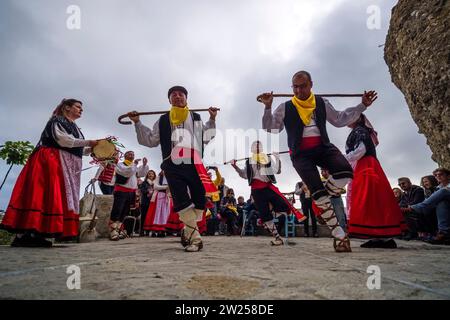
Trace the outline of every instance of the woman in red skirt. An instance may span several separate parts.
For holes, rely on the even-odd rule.
[[[166,236],[166,226],[168,219],[173,207],[171,198],[169,195],[169,187],[163,171],[161,171],[158,178],[154,184],[154,192],[151,199],[146,216],[144,224],[144,230],[150,232],[152,237],[162,237]]]
[[[378,144],[377,133],[363,113],[356,122],[349,126],[353,129],[348,138],[346,144],[346,156],[354,170],[354,177],[348,188],[347,204],[349,219],[349,226],[348,231],[351,237],[366,239],[371,239],[360,246],[362,247],[396,248],[396,242],[391,238],[401,235],[401,227],[402,215],[398,204],[395,198],[388,180],[376,156],[376,147]]]
[[[44,238],[72,238],[78,236],[79,215],[79,197],[82,156],[91,152],[91,148],[97,144],[97,140],[86,140],[74,120],[81,117],[83,111],[82,102],[74,99],[64,99],[54,111],[43,132],[39,142],[17,179],[6,213],[0,228],[17,234],[11,245],[27,247],[52,247],[52,242]]]

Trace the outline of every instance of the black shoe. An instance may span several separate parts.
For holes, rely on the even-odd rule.
[[[380,247],[380,243],[383,241],[379,239],[371,239],[367,241],[360,245],[361,248],[375,248]]]
[[[319,236],[319,234],[317,232],[313,234],[313,237],[318,238]]]
[[[305,233],[304,236],[306,237],[310,237],[309,233]]]
[[[45,239],[45,238],[38,236],[34,236],[34,237],[28,234],[24,234],[20,239],[17,235],[11,244],[12,247],[52,247],[53,243],[50,241]]]
[[[392,239],[385,240],[383,244],[383,248],[386,248],[393,249],[397,248],[397,245],[394,239],[390,238]]]
[[[397,245],[394,239],[385,240],[383,239],[372,239],[360,245],[360,247],[365,248],[389,248],[393,249],[397,248]]]

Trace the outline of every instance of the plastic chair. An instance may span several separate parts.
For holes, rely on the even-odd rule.
[[[290,236],[293,237],[297,236],[296,235],[296,228],[295,219],[295,215],[291,214],[286,216],[285,225],[285,236],[286,238]]]
[[[255,235],[255,231],[254,227],[251,223],[247,223],[249,222],[247,218],[248,214],[247,210],[243,210],[243,223],[241,232],[241,236],[250,235]]]

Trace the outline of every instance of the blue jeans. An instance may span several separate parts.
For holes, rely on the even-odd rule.
[[[331,197],[331,202],[333,206],[336,216],[337,219],[342,229],[346,232],[347,228],[346,216],[343,201],[341,197],[335,198]]]
[[[436,213],[438,222],[438,226],[439,232],[446,234],[450,233],[450,190],[448,189],[442,188],[433,193],[431,196],[419,204],[411,205],[412,210],[423,214],[427,214],[431,209],[436,208]]]

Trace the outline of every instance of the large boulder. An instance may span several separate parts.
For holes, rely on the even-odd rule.
[[[109,229],[108,224],[110,219],[110,215],[113,203],[113,195],[96,195],[96,203],[97,215],[98,219],[96,225],[96,230],[99,238],[109,238]]]
[[[385,60],[389,68],[393,83],[401,90],[405,97],[413,119],[419,128],[419,132],[424,134],[433,154],[431,158],[441,166],[450,168],[450,114],[449,107],[450,95],[449,86],[450,40],[450,1],[444,0],[399,0],[397,4],[393,9],[388,33],[385,45]]]

